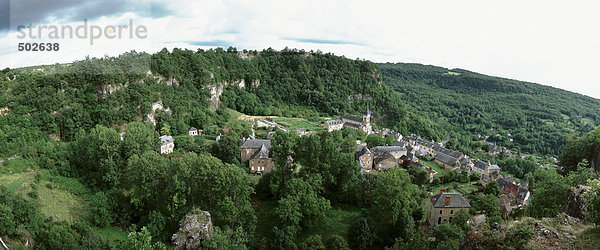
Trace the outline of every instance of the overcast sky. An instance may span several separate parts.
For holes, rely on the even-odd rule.
[[[379,62],[410,62],[465,69],[481,73],[544,84],[600,98],[600,19],[597,14],[600,4],[590,1],[471,0],[351,1],[214,0],[208,1],[195,1],[77,0],[10,0],[0,0],[0,68],[69,62],[89,56],[117,55],[130,50],[155,52],[164,47],[171,48],[177,47],[189,49],[233,46],[239,49],[292,48],[330,52],[350,58],[359,58]],[[85,39],[42,40],[17,38],[16,25],[82,25],[85,18],[91,24],[105,27],[109,25],[125,25],[131,20],[137,25],[146,26],[150,37],[144,39],[98,39],[92,45]],[[60,52],[18,52],[17,45],[21,42],[60,42]]]

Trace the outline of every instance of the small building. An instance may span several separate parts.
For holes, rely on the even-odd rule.
[[[355,154],[355,160],[358,161],[362,169],[367,171],[372,169],[373,163],[373,155],[369,149],[365,146],[359,146],[356,153]]]
[[[202,130],[200,130],[194,127],[191,127],[188,131],[188,135],[190,136],[194,136],[201,135],[202,131],[201,133]]]
[[[515,198],[516,202],[516,205],[521,206],[528,205],[530,197],[530,192],[529,192],[527,183],[521,183],[521,185],[519,187],[518,192]]]
[[[446,193],[442,190],[441,193],[437,195],[431,196],[429,200],[428,220],[430,228],[434,227],[445,222],[451,222],[453,217],[459,211],[463,209],[468,211],[471,207],[467,200],[459,193]]]
[[[307,130],[304,128],[298,128],[297,127],[296,132],[298,136],[303,136],[303,135],[307,134]]]
[[[174,152],[174,140],[171,136],[163,135],[164,136],[160,136],[161,144],[159,150],[161,155],[162,154],[169,154]]]

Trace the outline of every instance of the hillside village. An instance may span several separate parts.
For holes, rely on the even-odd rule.
[[[324,122],[322,131],[330,132],[347,128],[363,131],[367,134],[376,134],[383,137],[392,136],[396,139],[391,145],[377,146],[369,148],[365,142],[356,141],[355,159],[361,167],[361,172],[376,173],[388,170],[392,168],[406,168],[413,166],[426,170],[429,184],[435,181],[434,177],[442,172],[454,172],[458,174],[466,174],[472,182],[467,185],[484,187],[492,182],[496,183],[500,191],[497,203],[501,216],[506,219],[513,211],[522,209],[529,204],[530,196],[528,183],[515,181],[511,176],[502,173],[498,165],[478,159],[471,158],[463,153],[444,147],[444,142],[438,143],[425,140],[414,134],[403,136],[399,133],[386,128],[378,129],[372,129],[373,114],[368,107],[362,117],[346,115],[333,119],[329,119]],[[244,138],[240,150],[240,160],[247,168],[247,173],[260,176],[273,171],[276,167],[271,155],[272,143],[270,139],[274,134],[271,130],[267,135],[267,139],[256,139],[256,127],[279,129],[287,133],[295,132],[285,126],[265,118],[258,118],[253,121],[252,134]],[[466,198],[476,193],[474,192],[452,192],[445,193],[446,188],[441,188],[438,194],[430,193],[429,205],[427,217],[427,226],[431,227],[452,220],[452,215],[460,209],[469,209],[470,205]],[[173,154],[174,140],[171,136],[161,136],[160,154]],[[521,156],[513,155],[508,151],[494,145],[491,149],[489,154],[494,155],[504,153],[514,158],[521,158]],[[298,127],[295,131],[299,137],[320,132],[307,130]],[[188,130],[188,136],[202,135],[202,130],[192,127]],[[431,212],[437,208],[441,209],[439,213]],[[444,205],[437,204],[444,200]],[[215,140],[219,141],[221,134]]]
[[[548,115],[554,108],[536,109],[540,116],[500,113],[507,125],[490,116],[502,108],[462,110],[466,103],[442,102],[424,106],[441,108],[427,112],[449,118],[436,120],[417,107],[406,108],[399,90],[388,87],[376,65],[366,61],[347,59],[328,54],[285,51],[244,52],[255,59],[241,58],[234,48],[224,51],[165,51],[153,56],[152,75],[127,78],[113,74],[97,79],[76,74],[44,75],[17,74],[17,78],[3,82],[0,109],[0,152],[0,196],[7,197],[8,206],[0,203],[0,233],[11,249],[33,248],[50,249],[162,249],[156,246],[198,249],[523,249],[594,248],[600,238],[597,223],[588,213],[598,210],[586,204],[588,197],[600,197],[599,177],[589,166],[598,166],[600,130],[580,126],[578,117],[567,109]],[[111,61],[86,60],[73,65],[96,67],[122,68]],[[574,109],[598,111],[597,106],[583,107],[573,100]],[[443,68],[438,78],[448,82],[458,75],[446,75]],[[115,90],[106,88],[126,79],[130,82]],[[583,135],[566,138],[571,132],[585,131]],[[487,79],[472,78],[473,84],[486,83]],[[158,74],[171,81],[157,81]],[[254,84],[240,86],[241,79]],[[43,94],[53,98],[36,100]],[[567,123],[573,130],[562,130]],[[487,97],[496,92],[484,91]],[[558,155],[562,143],[564,154]],[[201,72],[188,75],[180,72]]]

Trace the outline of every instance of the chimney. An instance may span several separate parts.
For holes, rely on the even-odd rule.
[[[440,190],[440,194],[442,194],[446,192],[446,190],[447,189],[443,188]]]

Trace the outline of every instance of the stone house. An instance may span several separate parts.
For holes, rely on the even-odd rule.
[[[373,168],[378,171],[382,171],[387,170],[391,168],[396,167],[399,165],[397,159],[389,152],[384,152],[386,153],[375,155],[375,156],[373,160]]]
[[[478,173],[483,176],[487,175],[491,175],[494,172],[500,172],[500,167],[499,169],[498,165],[491,165],[488,161],[487,163],[480,160],[477,160],[473,166],[472,171]]]
[[[242,163],[248,162],[248,166],[251,173],[266,173],[272,171],[275,167],[271,157],[270,158],[271,140],[252,139],[248,139],[244,141],[241,147],[241,153],[240,158]]]
[[[367,170],[367,171],[372,169],[373,163],[373,155],[371,151],[365,146],[359,146],[356,153],[355,154],[355,160],[358,161],[362,169]]]
[[[460,210],[464,209],[468,211],[471,206],[465,198],[461,194],[457,193],[446,193],[442,191],[437,195],[431,196],[429,200],[429,206],[427,218],[430,228],[434,227],[445,222],[451,222],[453,217]]]
[[[161,144],[159,148],[160,154],[168,154],[173,153],[174,149],[174,140],[171,136],[163,135],[164,136],[160,136]]]
[[[248,139],[246,140],[245,140],[241,147],[241,153],[240,158],[242,163],[249,161],[256,152],[262,149],[263,144],[267,150],[267,151],[271,149],[271,142],[270,140],[258,139]]]
[[[259,174],[267,173],[275,169],[274,163],[270,157],[269,155],[269,151],[266,147],[265,144],[262,144],[261,149],[255,152],[251,157],[249,161],[249,168],[251,173],[261,173]]]
[[[434,162],[439,165],[443,167],[447,170],[454,170],[458,168],[459,166],[458,159],[455,158],[446,154],[439,152],[434,159]]]

